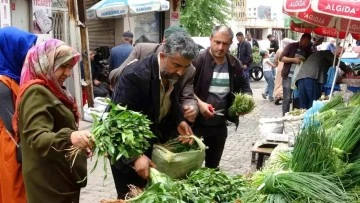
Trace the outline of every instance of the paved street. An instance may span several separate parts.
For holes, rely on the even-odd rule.
[[[251,87],[253,91],[256,103],[256,107],[251,114],[245,116],[240,119],[240,124],[236,132],[234,125],[229,126],[229,134],[220,165],[222,170],[230,174],[243,174],[248,173],[254,170],[254,166],[251,163],[251,151],[252,143],[259,139],[259,135],[258,124],[259,118],[270,117],[281,117],[281,105],[277,106],[272,102],[265,100],[260,96],[266,84],[264,80],[258,82],[251,82]],[[80,197],[82,203],[97,203],[105,199],[116,199],[116,191],[108,164],[107,167],[108,175],[107,179],[103,181],[104,174],[103,165],[103,161],[99,160],[97,168],[93,173],[89,175],[88,183],[86,188],[82,190]],[[95,162],[95,158],[87,163],[89,163],[88,167],[90,172]],[[82,129],[90,127],[89,123],[84,122],[80,124]]]

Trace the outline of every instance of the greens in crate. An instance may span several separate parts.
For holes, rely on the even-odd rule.
[[[122,157],[127,158],[138,157],[151,146],[149,141],[155,137],[150,130],[151,121],[147,119],[145,115],[135,111],[129,110],[125,107],[108,102],[111,104],[111,109],[107,117],[99,121],[96,119],[96,115],[92,114],[94,121],[91,132],[93,136],[94,146],[94,153],[98,156],[93,170],[95,169],[99,157],[104,156],[104,168],[106,173],[106,156],[110,157],[111,165]]]

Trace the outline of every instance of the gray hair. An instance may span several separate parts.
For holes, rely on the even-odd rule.
[[[234,36],[234,34],[231,28],[225,25],[216,25],[218,26],[214,26],[212,30],[211,37],[212,37],[218,32],[221,30],[221,31],[225,31],[230,35],[231,39],[232,40]]]
[[[179,32],[173,32],[166,40],[166,42],[164,46],[164,53],[167,55],[173,55],[178,53],[179,54],[184,57],[188,59],[194,59],[197,55],[199,51],[198,46],[193,40],[187,33]]]

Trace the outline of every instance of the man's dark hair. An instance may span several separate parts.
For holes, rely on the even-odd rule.
[[[307,33],[304,33],[301,37],[301,39],[306,38],[310,40],[312,39],[311,34]]]
[[[267,35],[268,40],[271,36],[272,38],[273,36],[274,35],[271,34]]]
[[[244,37],[244,34],[242,32],[238,32],[236,35],[236,36],[240,36]]]

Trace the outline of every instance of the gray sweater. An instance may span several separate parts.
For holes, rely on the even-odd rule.
[[[296,77],[295,81],[297,81],[301,79],[309,78],[317,80],[318,83],[323,84],[326,82],[327,74],[329,68],[333,65],[334,55],[331,51],[327,50],[322,50],[324,51],[319,51],[314,53],[309,56],[300,69]],[[347,70],[347,66],[342,62],[340,62],[340,69],[344,70],[345,71]],[[336,65],[338,61],[338,59],[337,58],[336,61]]]

